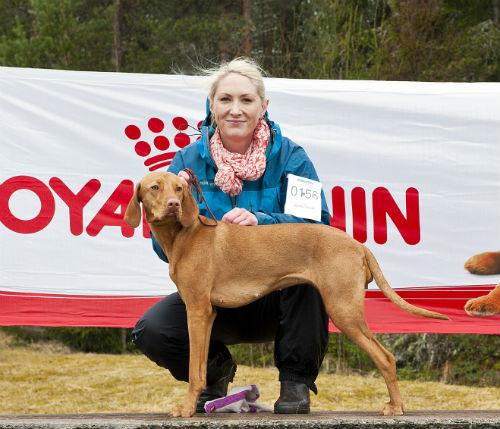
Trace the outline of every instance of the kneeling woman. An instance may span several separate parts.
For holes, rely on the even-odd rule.
[[[168,170],[189,180],[183,169],[190,168],[198,178],[208,205],[218,219],[236,224],[250,226],[277,223],[313,222],[284,212],[288,174],[319,180],[313,165],[302,147],[282,136],[279,126],[267,117],[267,102],[261,69],[252,61],[240,58],[223,64],[211,73],[211,89],[208,97],[210,109],[202,127],[202,139],[178,152]],[[232,344],[275,341],[275,364],[279,371],[280,395],[274,406],[275,413],[308,413],[310,408],[309,390],[317,393],[315,382],[326,350],[328,339],[328,319],[319,294],[311,286],[301,285],[272,293],[246,306],[234,309],[218,308],[211,336],[207,373],[207,387],[202,393],[197,405],[197,412],[203,412],[204,402],[226,395],[228,386],[236,371],[236,365],[227,347]],[[133,341],[144,354],[159,365],[169,370],[176,379],[188,381],[189,365],[189,344],[185,305],[177,292],[173,293],[150,308],[138,322],[133,332]],[[323,193],[321,221],[328,225],[330,217]],[[165,256],[153,237],[153,247],[159,257],[166,261]],[[209,216],[206,205],[199,206],[201,215]]]

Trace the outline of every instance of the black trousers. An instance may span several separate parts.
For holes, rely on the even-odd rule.
[[[326,351],[328,340],[328,319],[319,293],[311,286],[297,286],[274,292],[248,305],[236,309],[217,308],[217,314],[212,330],[207,371],[207,385],[211,385],[221,377],[220,363],[232,357],[226,345],[258,342],[275,341],[275,363],[280,375],[279,381],[291,380],[304,383],[316,392],[315,380],[317,376]],[[169,370],[176,379],[188,382],[189,366],[189,344],[186,311],[185,305],[178,293],[173,293],[160,301],[148,310],[137,323],[132,333],[133,342],[145,355],[160,366]]]

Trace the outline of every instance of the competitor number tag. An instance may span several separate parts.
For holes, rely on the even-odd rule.
[[[285,204],[285,214],[288,214],[303,218],[319,221],[321,221],[321,192],[322,186],[320,182],[291,174],[287,174],[288,182],[286,199]]]

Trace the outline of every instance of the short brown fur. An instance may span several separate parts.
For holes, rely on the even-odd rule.
[[[365,247],[340,230],[323,225],[313,224],[284,224],[249,227],[220,222],[215,226],[206,226],[212,221],[199,215],[196,203],[187,183],[182,178],[170,173],[153,172],[142,179],[126,211],[125,219],[130,226],[138,226],[141,214],[139,202],[143,203],[147,220],[155,237],[168,258],[170,275],[186,305],[190,345],[189,382],[187,397],[183,403],[174,407],[171,415],[187,417],[194,415],[197,399],[205,386],[209,338],[216,313],[214,307],[239,307],[256,300],[273,291],[299,284],[310,284],[319,291],[328,314],[337,327],[347,335],[371,357],[383,375],[389,392],[390,400],[383,408],[383,415],[403,415],[403,405],[397,383],[395,359],[376,339],[369,330],[364,318],[364,290],[373,277],[385,295],[400,308],[413,314],[432,318],[447,319],[444,315],[416,307],[406,302],[392,290],[383,275],[373,254]]]
[[[491,292],[486,295],[467,301],[464,308],[467,313],[471,316],[483,317],[494,316],[500,314],[500,283]],[[484,252],[473,256],[467,260],[464,266],[467,270],[473,274],[484,275],[489,275],[500,274],[500,251],[491,251],[489,252]]]

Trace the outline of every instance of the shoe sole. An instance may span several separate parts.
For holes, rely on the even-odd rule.
[[[309,414],[310,412],[310,407],[300,406],[281,406],[279,407],[275,407],[274,409],[274,413],[277,414]]]

